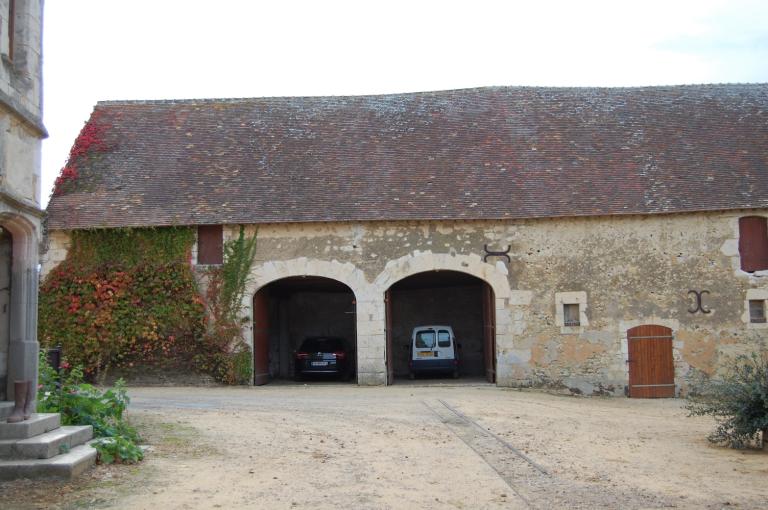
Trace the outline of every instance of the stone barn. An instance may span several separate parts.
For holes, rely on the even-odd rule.
[[[72,230],[195,225],[198,235],[191,262],[197,267],[222,263],[222,242],[236,235],[241,224],[259,237],[243,309],[246,342],[253,348],[256,385],[291,373],[292,354],[302,339],[314,335],[342,336],[351,342],[358,385],[389,385],[407,375],[411,329],[424,324],[451,324],[461,345],[461,376],[486,379],[500,386],[542,386],[569,389],[575,393],[659,397],[680,394],[692,369],[715,373],[729,357],[766,347],[768,270],[768,85],[700,85],[634,88],[544,88],[506,87],[370,96],[99,102],[93,112],[109,141],[109,150],[83,163],[73,190],[53,196],[48,209],[48,245],[44,273],[64,259]]]

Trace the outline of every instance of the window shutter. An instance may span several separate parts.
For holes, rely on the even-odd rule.
[[[198,251],[197,264],[223,264],[223,230],[222,225],[202,225],[198,227]]]
[[[741,270],[749,272],[760,270],[768,269],[768,226],[765,217],[750,216],[748,217],[743,217],[739,219],[739,249],[741,260]]]

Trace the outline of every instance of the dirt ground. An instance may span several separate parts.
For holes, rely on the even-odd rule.
[[[529,508],[768,508],[768,452],[742,451],[710,446],[705,439],[714,422],[705,418],[688,418],[680,400],[645,400],[614,398],[581,398],[499,388],[487,385],[413,384],[369,388],[335,384],[275,385],[253,388],[132,388],[130,415],[150,447],[145,461],[137,466],[99,466],[75,482],[7,482],[0,485],[0,500],[5,508],[123,508],[128,509],[259,508],[352,508],[356,509],[451,508],[468,509]]]

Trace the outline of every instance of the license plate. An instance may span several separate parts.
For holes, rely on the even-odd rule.
[[[329,362],[325,361],[313,361],[312,363],[311,361],[311,366],[327,366]]]
[[[433,357],[433,355],[432,351],[421,351],[418,353],[419,357]]]

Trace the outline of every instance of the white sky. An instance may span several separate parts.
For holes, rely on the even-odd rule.
[[[46,0],[44,23],[44,120],[51,137],[44,142],[42,194],[44,202],[78,132],[98,100],[365,94],[434,90],[494,85],[620,86],[697,83],[768,82],[768,0],[527,1],[311,0]]]

